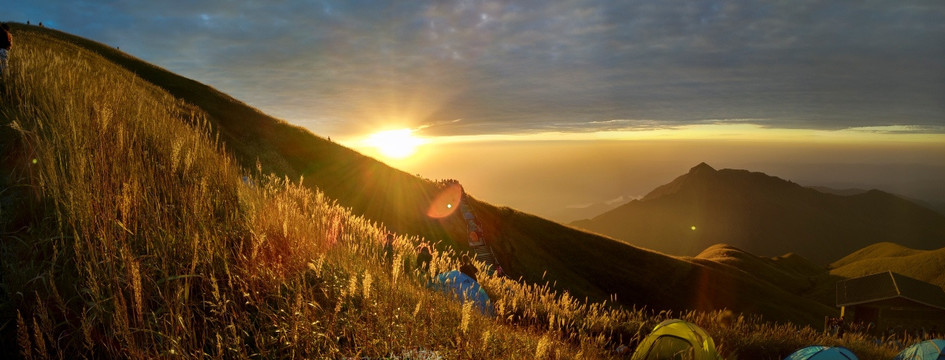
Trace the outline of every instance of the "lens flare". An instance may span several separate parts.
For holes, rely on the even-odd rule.
[[[454,183],[449,185],[438,194],[435,197],[428,208],[427,212],[427,216],[438,219],[448,217],[454,213],[461,200],[463,191],[462,186],[457,183]]]

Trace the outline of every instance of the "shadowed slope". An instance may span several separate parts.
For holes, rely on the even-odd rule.
[[[782,288],[789,292],[803,295],[810,291],[816,283],[822,281],[827,274],[827,269],[816,265],[796,254],[787,254],[782,256],[769,258],[756,256],[734,247],[723,244],[718,244],[709,247],[693,259],[705,263],[709,266],[715,266],[719,265],[730,267],[735,271],[745,272],[771,284]]]
[[[761,314],[772,320],[817,324],[823,316],[835,312],[832,307],[787,291],[766,281],[756,278],[755,274],[707,260],[670,257],[659,253],[626,245],[619,241],[588,236],[586,233],[506,208],[484,211],[498,218],[480,217],[485,228],[503,233],[504,252],[516,254],[532,254],[521,259],[527,278],[538,277],[543,269],[547,271],[547,278],[571,282],[594,289],[605,289],[605,293],[596,295],[616,294],[618,302],[660,309],[717,309],[724,308]],[[476,204],[480,207],[492,208],[485,204]]]
[[[775,257],[763,257],[754,255],[737,248],[723,244],[718,244],[709,247],[693,259],[710,267],[721,267],[731,271],[748,275],[771,286],[777,287],[789,293],[817,301],[817,302],[831,307],[834,303],[834,283],[842,278],[830,274],[825,267],[817,265],[797,254],[791,253]]]

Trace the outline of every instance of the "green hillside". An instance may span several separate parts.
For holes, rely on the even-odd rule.
[[[894,195],[876,190],[845,196],[824,193],[775,177],[761,173],[730,169],[716,170],[703,162],[671,182],[657,188],[640,200],[635,200],[592,219],[576,222],[575,226],[623,240],[633,245],[679,255],[695,255],[713,244],[726,243],[759,255],[772,256],[794,252],[823,266],[871,243],[887,241],[924,249],[937,248],[945,238],[945,216]]]
[[[945,247],[935,250],[918,250],[909,248],[893,243],[877,243],[859,250],[831,264],[829,272],[833,275],[848,278],[863,276],[887,271],[891,271],[934,284],[945,288],[945,251]]]
[[[410,176],[290,125],[270,118],[214,90],[139,61],[100,44],[55,31],[14,24],[17,47],[11,58],[11,73],[0,82],[0,231],[2,235],[1,352],[29,358],[132,358],[197,357],[246,358],[381,357],[429,350],[447,358],[609,358],[618,344],[634,345],[656,323],[670,317],[684,317],[708,329],[728,357],[780,359],[798,347],[814,343],[844,344],[864,354],[887,358],[897,350],[874,346],[856,333],[842,339],[825,338],[810,328],[765,322],[772,319],[814,324],[833,309],[758,280],[747,272],[736,272],[698,259],[676,258],[596,236],[509,209],[470,201],[487,231],[497,235],[498,256],[525,282],[485,275],[479,280],[493,300],[498,317],[489,318],[426,288],[426,276],[457,267],[455,249],[463,250],[459,218],[435,223],[420,215],[439,185]],[[425,239],[442,242],[428,273],[414,271],[414,247]],[[398,233],[390,263],[384,258],[381,241],[389,229]],[[765,320],[753,315],[680,310],[724,308],[765,315]],[[614,294],[622,307],[592,302]],[[675,312],[652,312],[638,307],[679,310]],[[570,296],[552,289],[570,289]]]

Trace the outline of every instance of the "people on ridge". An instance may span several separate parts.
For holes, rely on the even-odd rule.
[[[5,73],[8,65],[8,59],[10,50],[12,46],[13,41],[9,26],[6,22],[0,25],[0,73]]]
[[[461,264],[460,271],[468,276],[474,280],[478,282],[476,274],[480,271],[472,264],[468,255],[463,255]]]

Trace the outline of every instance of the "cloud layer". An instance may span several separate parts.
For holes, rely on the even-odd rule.
[[[8,20],[23,22],[27,19],[116,46],[133,55],[208,84],[262,109],[326,135],[365,132],[383,126],[424,126],[427,134],[513,133],[543,131],[590,131],[714,122],[750,122],[769,127],[830,129],[881,126],[908,126],[945,132],[945,3],[940,1],[880,2],[822,1],[480,1],[420,2],[322,1],[166,1],[64,1],[18,2],[4,12]]]

